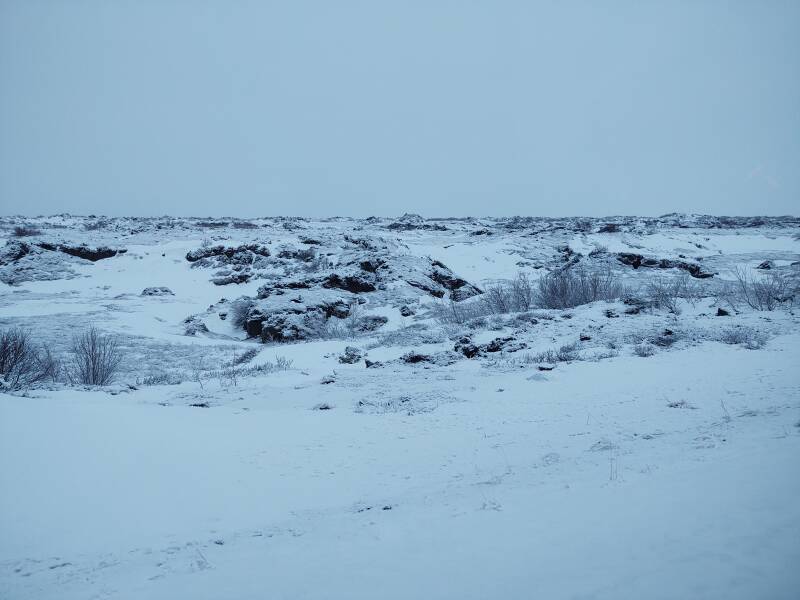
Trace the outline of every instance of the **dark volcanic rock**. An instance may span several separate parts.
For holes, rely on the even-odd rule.
[[[480,347],[482,350],[488,353],[501,352],[499,351],[514,352],[527,348],[527,344],[519,342],[513,337],[509,337],[501,338],[499,337]]]
[[[351,308],[349,304],[342,300],[323,304],[321,307],[327,318],[334,317],[341,319],[345,318],[350,315]]]
[[[704,272],[698,264],[681,261],[676,261],[668,259],[657,259],[645,257],[643,255],[632,253],[617,253],[617,260],[621,263],[637,269],[641,267],[648,268],[658,268],[662,269],[673,268],[677,268],[687,271],[692,277],[699,278],[706,278],[713,277],[713,273]]]
[[[17,261],[32,251],[31,245],[17,240],[8,240],[4,248],[0,252],[0,265],[6,265]]]
[[[363,356],[361,351],[359,348],[351,346],[347,346],[343,354],[338,357],[338,361],[343,364],[353,364],[359,362]]]
[[[262,342],[289,342],[306,340],[314,337],[314,330],[312,326],[313,320],[309,314],[295,314],[283,312],[268,315],[261,324],[261,332],[260,334]]]
[[[169,288],[161,286],[163,287],[148,287],[144,289],[141,293],[142,296],[164,296],[175,295]]]
[[[211,279],[212,283],[218,286],[232,284],[239,284],[248,282],[252,278],[252,273],[245,271],[235,272],[218,276]]]
[[[454,351],[464,355],[467,358],[472,358],[478,355],[480,351],[479,347],[475,345],[469,337],[461,337],[454,347]]]
[[[126,252],[126,249],[115,249],[105,246],[101,246],[96,248],[92,248],[86,245],[72,246],[60,245],[59,250],[67,254],[95,262],[96,261],[112,257]]]
[[[326,278],[322,283],[322,287],[330,289],[340,289],[354,293],[362,293],[376,291],[376,286],[372,282],[363,277],[356,275],[350,275],[342,277],[334,272]]]
[[[443,298],[445,293],[442,289],[436,287],[431,283],[427,283],[417,280],[407,280],[407,283],[412,286],[422,290],[437,298]]]
[[[122,248],[118,249],[114,249],[107,246],[101,246],[93,248],[85,244],[77,245],[72,245],[62,244],[56,245],[42,241],[38,246],[44,249],[54,251],[58,251],[80,258],[94,262],[121,254],[127,253],[127,249]]]
[[[412,316],[416,314],[414,310],[408,306],[404,305],[400,308],[400,312],[401,316],[406,317]]]
[[[414,364],[422,362],[428,362],[432,361],[431,356],[422,354],[412,351],[411,351],[400,357],[401,361],[408,364]]]
[[[268,257],[271,255],[268,247],[257,244],[250,244],[233,247],[228,247],[221,245],[202,247],[191,251],[186,254],[186,260],[192,263],[211,258],[217,259],[214,264],[249,264],[253,262],[255,256]]]

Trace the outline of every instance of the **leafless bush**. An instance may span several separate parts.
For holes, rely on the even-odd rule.
[[[635,355],[641,357],[648,357],[653,355],[657,352],[654,346],[648,343],[643,342],[634,346],[633,349]]]
[[[246,350],[240,354],[236,355],[233,361],[233,365],[239,365],[247,363],[257,356],[261,349],[253,347]]]
[[[67,374],[70,382],[88,385],[107,385],[112,383],[119,369],[122,359],[122,352],[116,337],[101,334],[94,326],[74,336],[70,347],[71,360],[67,368]]]
[[[652,306],[656,308],[663,308],[676,315],[681,314],[680,301],[685,300],[694,306],[701,298],[703,294],[702,288],[697,284],[693,282],[688,274],[684,273],[676,277],[654,276],[645,284],[645,292]]]
[[[287,358],[283,356],[276,356],[275,366],[276,370],[283,371],[290,370],[293,364],[293,360]]]
[[[558,309],[571,308],[600,300],[611,300],[621,297],[625,291],[624,287],[619,283],[610,269],[603,271],[589,271],[585,269],[566,269],[545,275],[539,280],[536,298],[539,306],[543,308]]]
[[[28,332],[18,328],[0,331],[0,387],[12,390],[25,389],[48,378],[57,376],[57,364],[48,351],[40,348],[32,341]]]
[[[202,385],[202,380],[208,378],[215,378],[219,379],[221,383],[226,382],[231,383],[235,386],[240,378],[261,375],[266,375],[277,372],[290,370],[293,365],[293,361],[283,356],[276,356],[275,362],[266,362],[252,365],[237,367],[229,365],[221,369],[208,371],[198,376],[195,380]]]
[[[487,314],[502,314],[511,312],[512,308],[512,298],[510,290],[510,286],[496,285],[487,289],[481,298],[487,309]]]
[[[512,282],[510,287],[512,303],[514,308],[514,312],[522,312],[530,310],[533,306],[535,298],[534,288],[526,274],[520,271]]]
[[[760,349],[766,344],[767,338],[766,334],[761,333],[750,327],[743,326],[733,327],[724,329],[718,336],[718,341],[728,344],[735,345],[741,345],[748,349]]]
[[[254,299],[244,296],[237,299],[232,302],[228,313],[232,324],[238,328],[244,328],[246,323],[248,314],[250,310],[254,305]]]
[[[777,273],[772,273],[755,275],[738,266],[733,272],[735,281],[727,285],[720,294],[720,299],[726,302],[735,309],[742,303],[755,310],[764,311],[772,311],[784,304],[793,305],[795,295],[798,293],[798,283],[787,276]]]
[[[143,386],[164,385],[177,385],[183,382],[183,376],[181,373],[173,372],[156,372],[136,380],[137,385]]]
[[[12,235],[15,237],[22,237],[40,235],[41,231],[33,226],[27,225],[13,227]]]
[[[551,349],[534,354],[528,354],[524,355],[524,362],[529,363],[547,363],[570,362],[576,361],[580,358],[576,343],[561,345],[558,349]]]

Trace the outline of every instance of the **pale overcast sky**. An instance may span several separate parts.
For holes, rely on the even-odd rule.
[[[396,215],[408,211],[428,215],[556,215],[657,214],[679,211],[725,214],[798,214],[800,195],[800,2],[622,1],[337,1],[0,0],[0,213],[263,215]]]

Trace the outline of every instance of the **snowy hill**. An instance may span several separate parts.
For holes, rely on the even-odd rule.
[[[0,406],[0,598],[38,598],[794,598],[800,588],[800,314],[800,219],[792,217],[715,217],[699,215],[589,219],[510,218],[430,219],[408,214],[395,219],[48,217],[0,218],[0,330],[22,330],[61,362],[58,372],[24,388],[5,381]],[[122,361],[111,385],[86,386],[69,376],[72,340],[89,325],[117,342]]]

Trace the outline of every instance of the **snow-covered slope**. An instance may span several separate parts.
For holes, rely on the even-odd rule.
[[[73,334],[91,324],[119,339],[124,361],[114,386],[90,388],[58,381],[0,395],[0,598],[150,598],[795,598],[800,587],[800,322],[789,296],[768,312],[728,302],[727,289],[739,274],[797,282],[800,257],[798,219],[740,219],[679,215],[642,219],[387,219],[103,219],[62,216],[23,220],[41,233],[13,239],[10,228],[24,221],[6,217],[8,243],[0,254],[0,328],[23,327],[55,353],[66,357]],[[628,287],[618,298],[560,310],[539,307],[499,313],[482,309],[493,288],[524,272],[532,281],[562,269],[604,271]],[[692,286],[672,311],[651,302],[647,283],[684,280]]]

